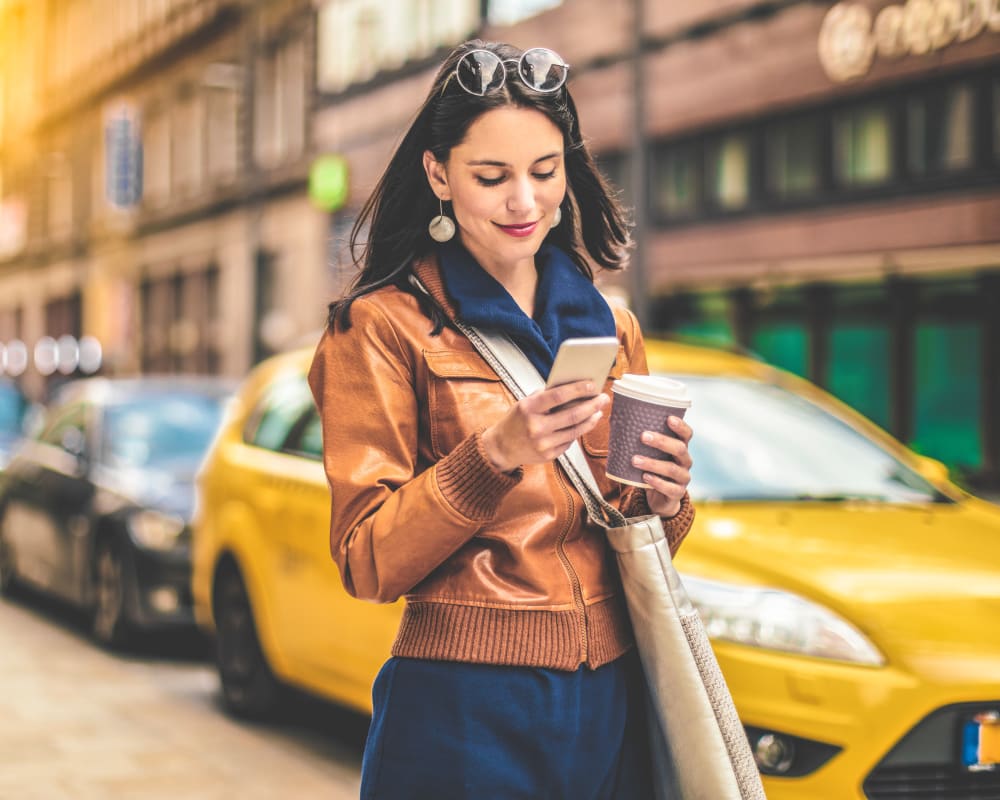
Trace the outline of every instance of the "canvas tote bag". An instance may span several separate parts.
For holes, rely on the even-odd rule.
[[[590,520],[605,528],[610,546],[615,552],[647,687],[655,795],[658,800],[766,800],[763,787],[741,722],[702,623],[674,567],[662,523],[657,514],[627,519],[603,498],[578,441],[558,460],[586,503]],[[544,386],[544,381],[522,351],[504,335],[479,330],[460,322],[456,323],[518,400]]]

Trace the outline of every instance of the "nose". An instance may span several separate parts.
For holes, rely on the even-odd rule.
[[[529,178],[525,176],[512,180],[507,184],[510,188],[510,192],[507,199],[507,210],[515,214],[524,214],[531,211],[535,207],[534,194],[534,189]]]

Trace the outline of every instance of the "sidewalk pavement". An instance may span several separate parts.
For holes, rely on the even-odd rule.
[[[240,723],[226,716],[219,707],[215,672],[206,662],[126,659],[102,651],[56,614],[35,611],[32,604],[0,600],[0,773],[0,800],[271,800],[288,797],[345,800],[358,797],[360,755],[357,745],[338,740],[334,733]]]

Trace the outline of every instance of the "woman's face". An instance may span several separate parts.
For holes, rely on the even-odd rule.
[[[492,272],[504,272],[533,259],[551,227],[556,210],[565,196],[566,183],[562,134],[558,127],[541,112],[533,109],[503,107],[486,112],[471,125],[464,140],[452,150],[446,162],[436,162],[428,151],[424,156],[424,165],[432,188],[442,200],[451,201],[461,241],[482,266]]]

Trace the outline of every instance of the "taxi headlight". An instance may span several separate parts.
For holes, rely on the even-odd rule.
[[[852,624],[831,610],[792,593],[775,589],[731,584],[684,575],[682,580],[693,605],[697,608],[710,638],[756,647],[870,666],[883,666],[886,662],[884,656],[868,638]]]
[[[134,541],[139,545],[149,549],[165,551],[174,548],[185,528],[185,521],[178,517],[149,510],[143,510],[132,514],[128,520],[129,531]]]

